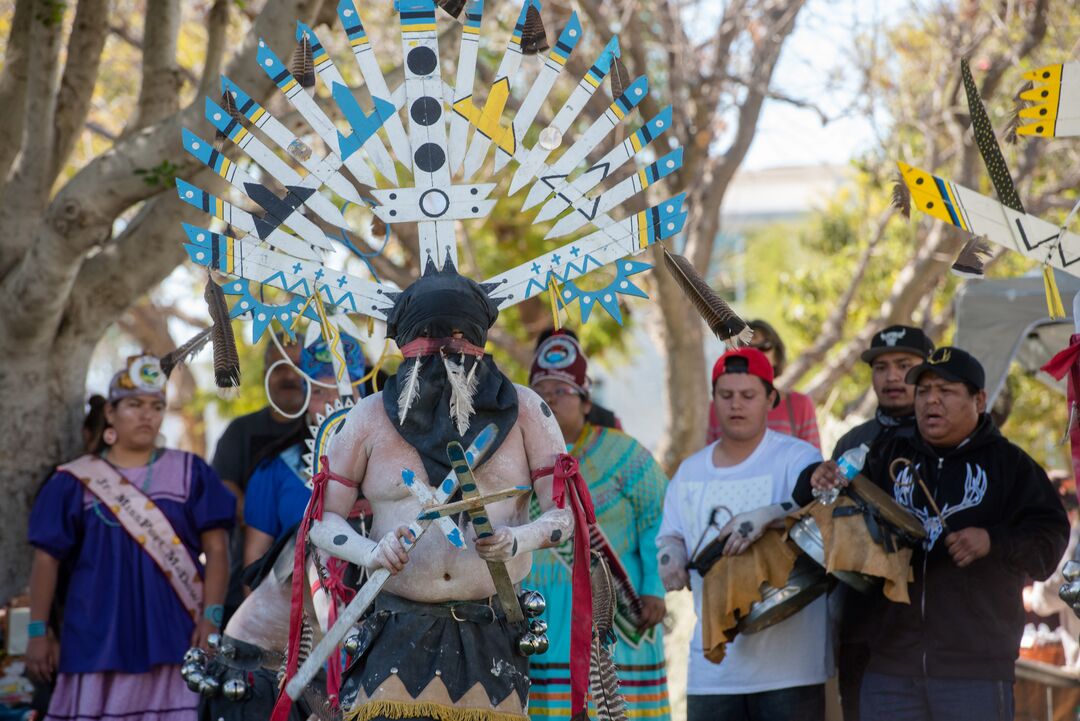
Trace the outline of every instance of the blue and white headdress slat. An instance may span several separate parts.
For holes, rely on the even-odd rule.
[[[683,208],[686,193],[683,193],[612,225],[564,245],[537,258],[484,281],[484,286],[491,288],[490,295],[497,298],[500,308],[508,307],[548,290],[553,280],[558,284],[574,280],[587,273],[625,257],[643,252],[656,242],[673,237],[681,231],[688,214]]]
[[[259,129],[297,161],[312,175],[348,202],[359,204],[363,202],[353,185],[339,171],[343,161],[332,150],[322,159],[314,160],[312,149],[234,83],[223,75],[221,79],[223,92],[233,98],[238,110],[254,127]],[[229,135],[230,139],[239,144],[251,136],[249,131],[241,127]]]
[[[673,125],[670,105],[632,131],[594,163],[587,162],[633,114],[650,90],[644,75],[627,85],[617,36],[609,40],[531,146],[525,141],[584,34],[578,15],[573,13],[550,49],[543,26],[540,0],[522,0],[492,83],[479,101],[475,87],[485,0],[462,0],[447,7],[462,16],[460,47],[453,87],[442,79],[435,4],[430,0],[397,0],[404,78],[399,87],[389,88],[355,2],[339,0],[337,11],[371,102],[362,107],[324,43],[309,25],[296,24],[297,47],[289,67],[260,39],[256,60],[308,128],[294,132],[231,80],[222,77],[222,100],[206,99],[205,114],[218,133],[218,143],[231,142],[242,155],[213,146],[188,129],[183,134],[184,147],[260,210],[250,210],[179,180],[179,196],[223,223],[212,229],[185,225],[191,261],[239,279],[224,287],[237,301],[232,313],[252,313],[257,337],[273,322],[291,323],[300,312],[325,324],[338,313],[353,313],[384,320],[400,288],[331,267],[339,243],[356,254],[356,233],[344,208],[365,203],[384,224],[417,223],[421,267],[457,265],[459,221],[488,217],[495,206],[501,173],[512,159],[517,165],[508,183],[510,195],[528,186],[522,210],[539,207],[537,222],[553,223],[546,239],[565,238],[549,251],[487,280],[483,286],[503,309],[544,292],[558,293],[560,304],[578,303],[584,322],[598,305],[621,322],[618,296],[646,296],[629,278],[649,267],[629,259],[616,266],[615,280],[599,290],[583,290],[576,281],[589,272],[637,254],[680,233],[686,220],[685,193],[620,219],[618,207],[681,168],[683,155],[679,147],[658,157],[648,145]],[[665,251],[666,264],[720,338],[745,340],[745,324],[714,294],[686,260]],[[612,101],[602,113],[582,123],[584,108],[610,74]],[[293,300],[274,307],[253,299],[252,284],[261,284],[293,296]],[[332,120],[314,91],[318,82],[324,83],[343,123]],[[527,55],[541,64],[527,87],[520,87]],[[608,180],[629,164],[632,171],[608,188]],[[524,97],[515,113],[508,100],[515,89]],[[410,171],[411,181],[398,177],[397,161]]]
[[[541,177],[541,182],[546,184],[553,195],[540,210],[536,217],[536,222],[545,222],[555,218],[566,210],[568,206],[582,200],[587,192],[591,190],[610,176],[671,126],[672,118],[672,107],[668,105],[654,117],[571,182],[566,177],[549,179]]]
[[[464,178],[471,178],[479,169],[486,157],[490,145],[494,142],[512,155],[517,145],[512,128],[501,126],[501,119],[515,79],[522,62],[521,40],[527,17],[531,12],[539,12],[540,0],[525,0],[497,70],[483,110],[479,110],[470,100],[471,92],[459,99],[455,93],[453,106],[455,114],[464,118],[479,131],[473,134],[464,159],[465,165]]]

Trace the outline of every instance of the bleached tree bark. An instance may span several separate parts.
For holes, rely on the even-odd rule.
[[[198,178],[193,164],[183,159],[179,129],[186,125],[205,135],[212,132],[202,119],[202,98],[179,110],[172,99],[155,97],[155,89],[143,84],[139,126],[57,188],[56,183],[72,141],[87,120],[86,86],[97,78],[70,58],[61,84],[58,65],[63,23],[45,21],[39,0],[17,0],[9,58],[0,72],[0,98],[12,100],[1,116],[5,128],[22,127],[22,138],[11,160],[0,157],[0,267],[0,344],[6,356],[0,366],[0,491],[8,501],[0,510],[0,603],[24,585],[30,557],[25,544],[27,514],[38,485],[54,465],[79,453],[86,372],[92,351],[107,326],[173,269],[182,257],[177,224],[189,212],[177,199],[171,176],[149,185],[144,171],[173,164],[187,177]],[[312,19],[322,0],[268,0],[243,45],[233,53],[226,71],[256,97],[265,98],[273,87],[255,63],[256,37],[284,46],[291,41],[295,19]],[[87,62],[101,56],[88,32],[99,25],[101,0],[81,0],[75,9],[74,30],[67,43],[84,42]],[[169,31],[144,38],[144,54],[153,72],[175,76],[175,32]],[[139,208],[125,231],[114,237],[113,227],[117,217]],[[150,11],[172,11],[176,3],[150,3]],[[22,107],[19,121],[5,117]],[[208,72],[216,74],[218,66],[207,63]]]

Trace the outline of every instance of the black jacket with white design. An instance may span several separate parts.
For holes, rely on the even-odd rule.
[[[1024,623],[1021,591],[1028,577],[1042,581],[1054,571],[1065,550],[1070,530],[1065,510],[1042,468],[1020,448],[1004,438],[985,413],[972,436],[950,450],[931,447],[919,434],[906,438],[896,434],[872,445],[865,472],[868,477],[921,519],[928,531],[927,550],[917,548],[912,559],[914,582],[909,586],[911,604],[897,604],[877,595],[873,616],[877,621],[868,638],[871,654],[869,671],[897,675],[1012,680]],[[946,550],[945,535],[971,527],[984,528],[990,535],[990,554],[961,569]],[[900,457],[914,462],[945,519],[944,531],[918,483],[895,484],[889,474],[890,463]]]

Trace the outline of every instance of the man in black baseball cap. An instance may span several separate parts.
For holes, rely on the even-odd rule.
[[[909,370],[925,360],[934,349],[934,345],[921,329],[912,326],[892,325],[874,334],[870,347],[861,354],[861,359],[870,366],[872,387],[878,402],[874,417],[850,430],[840,438],[833,450],[832,456],[834,460],[850,449],[865,443],[869,445],[880,436],[898,432],[907,435],[912,435],[915,423],[913,387],[904,379]]]
[[[852,428],[837,441],[831,459],[836,460],[847,451],[863,444],[869,446],[877,440],[896,435],[911,437],[915,434],[914,387],[906,380],[907,372],[926,360],[935,346],[920,328],[902,325],[892,325],[881,330],[873,336],[870,346],[860,356],[871,368],[871,384],[877,400],[875,415],[865,422]],[[876,621],[872,614],[872,605],[860,593],[843,586],[836,591],[840,609],[836,655],[838,670],[838,682],[844,719],[859,719],[859,691],[870,653],[867,639]],[[803,488],[814,469],[806,469],[806,481],[800,478]]]
[[[870,599],[869,660],[860,691],[860,718],[980,720],[1012,717],[1014,665],[1025,620],[1021,592],[1027,577],[1044,580],[1055,570],[1069,538],[1069,523],[1061,503],[1042,468],[1032,458],[1001,435],[986,412],[985,373],[979,361],[962,349],[942,346],[905,375],[915,389],[916,433],[911,437],[893,436],[874,442],[863,473],[921,521],[927,534],[924,543],[912,552],[911,604],[893,603],[880,594]],[[811,487],[824,490],[838,484],[836,464],[828,461],[813,472]]]

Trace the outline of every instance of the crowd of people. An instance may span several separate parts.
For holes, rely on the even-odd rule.
[[[384,567],[394,575],[371,612],[382,621],[343,680],[341,695],[384,704],[390,675],[426,710],[470,700],[476,682],[486,689],[492,718],[571,716],[576,611],[572,611],[580,543],[606,562],[617,587],[614,657],[629,718],[671,718],[664,650],[665,593],[690,589],[698,619],[689,647],[687,719],[825,719],[826,680],[837,674],[844,719],[1012,719],[1014,666],[1024,625],[1023,586],[1053,575],[1065,554],[1071,528],[1061,501],[1040,465],[1001,434],[987,412],[984,371],[978,360],[958,347],[935,347],[919,328],[897,325],[879,331],[863,354],[878,405],[873,417],[841,437],[825,461],[811,400],[776,386],[787,352],[774,327],[756,320],[751,345],[724,353],[714,364],[706,446],[683,461],[670,480],[651,455],[592,396],[587,357],[573,332],[547,332],[538,341],[527,389],[499,387],[477,398],[476,418],[506,419],[506,391],[518,396],[510,427],[526,429],[500,446],[501,470],[534,484],[525,519],[492,511],[493,536],[476,539],[477,567],[451,554],[423,564],[437,579],[400,575],[408,561],[408,496],[399,480],[402,468],[423,469],[431,479],[451,468],[425,452],[425,415],[417,418],[414,438],[387,430],[396,416],[401,372],[388,381],[395,414],[376,396],[360,401],[330,448],[323,514],[312,524],[312,542],[370,572]],[[301,525],[313,493],[301,461],[308,426],[336,393],[325,342],[310,347],[267,345],[269,407],[234,420],[221,437],[212,463],[157,443],[165,407],[164,378],[152,357],[138,358],[112,378],[100,428],[89,423],[87,454],[58,468],[38,492],[29,523],[33,560],[28,665],[34,678],[55,683],[47,719],[136,718],[193,720],[200,702],[179,674],[188,646],[207,647],[251,591],[256,569]],[[796,510],[849,483],[850,475],[837,461],[862,445],[868,450],[862,474],[920,521],[927,538],[913,550],[908,604],[841,585],[761,632],[739,634],[727,643],[721,661],[710,660],[703,641],[704,575],[691,568],[704,543],[716,540],[726,556],[745,553]],[[505,639],[471,618],[477,603],[444,604],[470,594],[484,561],[505,564],[516,582],[545,596],[546,653],[525,658],[505,650]],[[552,459],[565,451],[580,470],[596,521],[586,530],[552,497]],[[451,662],[489,652],[511,656],[514,670],[495,681]],[[447,326],[446,343],[484,370],[483,336]],[[375,511],[368,537],[334,519],[348,519],[362,492]],[[402,643],[414,649],[433,637],[441,647],[423,667],[407,670]],[[366,365],[358,344],[347,338],[350,375],[362,378]],[[427,337],[399,332],[399,346],[416,349]],[[500,604],[489,601],[493,625],[506,623]],[[420,368],[424,350],[405,356]],[[422,373],[444,372],[437,362]]]

